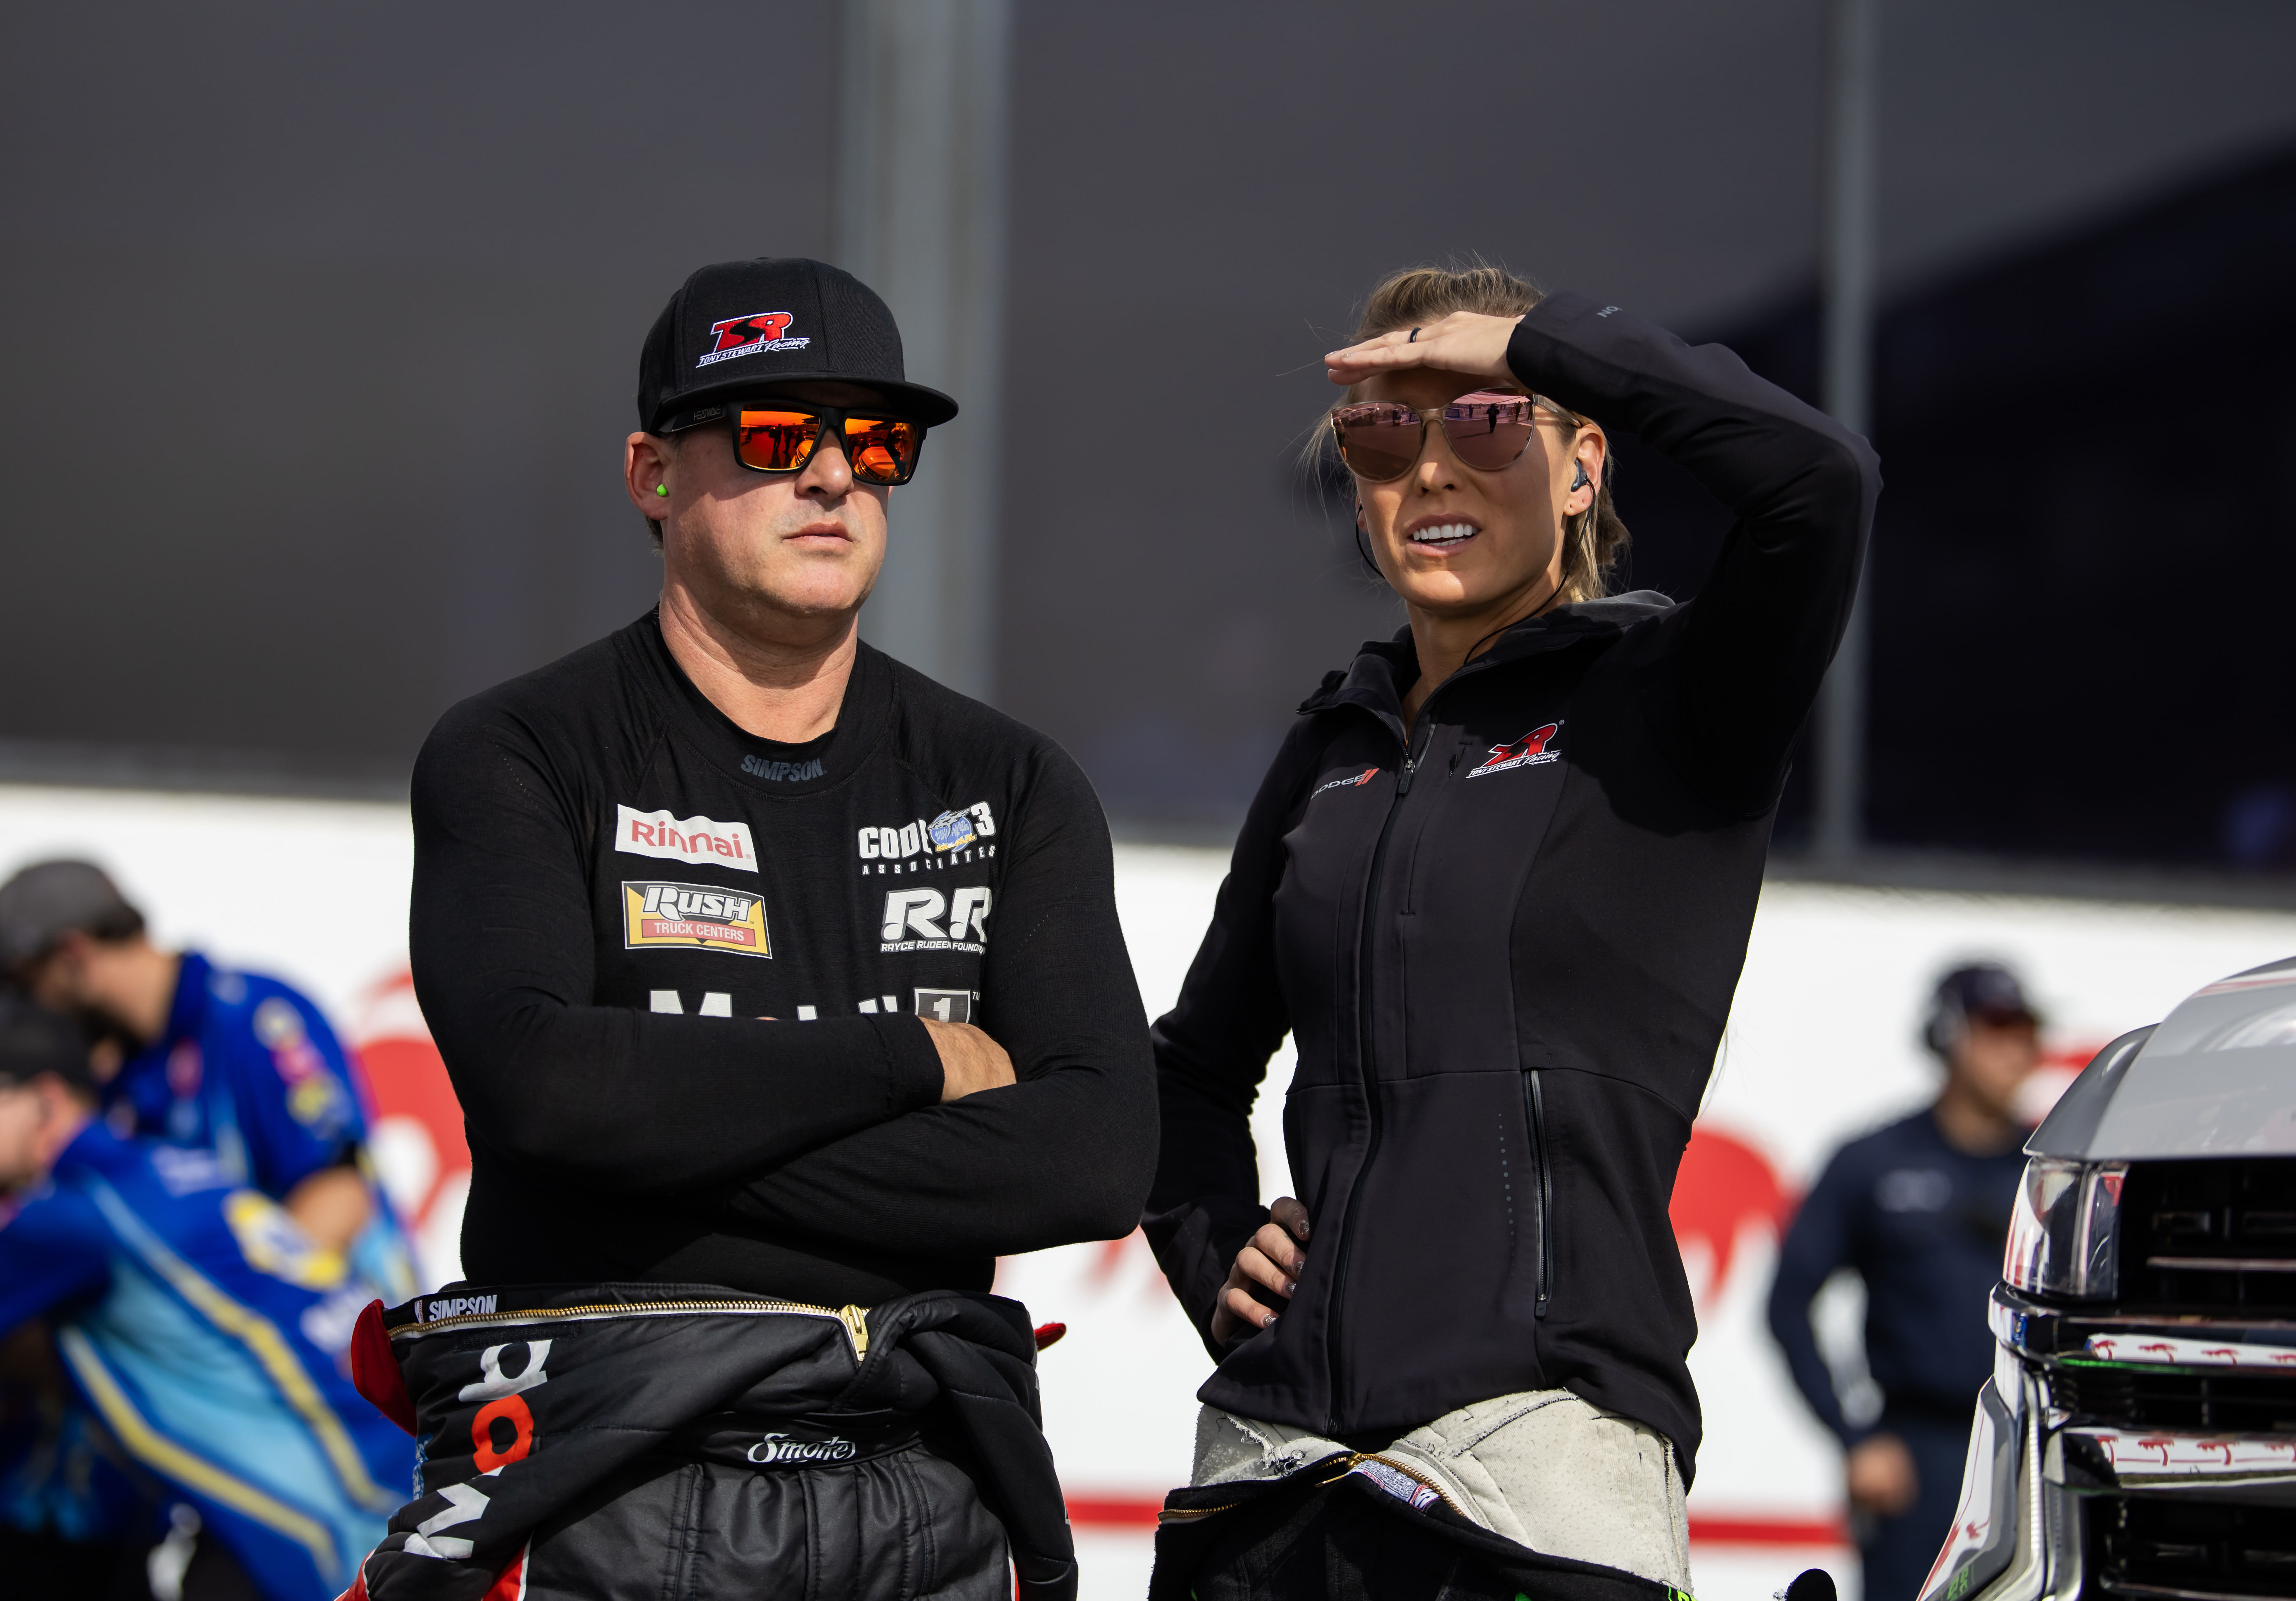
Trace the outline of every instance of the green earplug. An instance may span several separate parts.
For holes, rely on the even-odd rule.
[[[659,497],[667,497],[669,492],[666,485],[658,485],[656,492]]]

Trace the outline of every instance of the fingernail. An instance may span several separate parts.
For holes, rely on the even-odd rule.
[[[1292,1279],[1286,1279],[1283,1292],[1287,1297],[1295,1295],[1298,1288],[1297,1281]]]
[[[1280,1314],[1270,1312],[1262,1326],[1263,1329],[1272,1327],[1279,1319]]]

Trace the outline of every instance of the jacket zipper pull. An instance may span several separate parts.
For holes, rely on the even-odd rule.
[[[1415,769],[1417,764],[1415,759],[1407,759],[1403,765],[1399,776],[1398,793],[1398,798],[1408,793]]]

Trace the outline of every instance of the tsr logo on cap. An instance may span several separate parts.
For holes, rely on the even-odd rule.
[[[795,318],[787,311],[770,311],[728,318],[712,324],[709,328],[715,342],[696,362],[697,369],[725,360],[766,351],[804,349],[811,342],[808,337],[787,337],[787,331]]]

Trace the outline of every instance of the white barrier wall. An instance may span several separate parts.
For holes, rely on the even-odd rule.
[[[1779,1220],[1838,1143],[1920,1104],[1932,1090],[1933,1071],[1915,1041],[1921,1006],[1934,974],[1964,956],[1995,956],[2020,966],[2049,1015],[2048,1040],[2059,1057],[2079,1059],[2119,1031],[2160,1018],[2180,997],[2210,979],[2296,952],[2296,915],[1772,883],[1762,900],[1736,1005],[1673,1209],[1702,1325],[1692,1362],[1705,1405],[1707,1436],[1691,1501],[1698,1592],[1714,1601],[1759,1601],[1815,1562],[1854,1582],[1853,1560],[1841,1548],[1837,1454],[1795,1396],[1764,1329],[1762,1313]],[[283,977],[309,991],[361,1045],[381,1104],[377,1145],[402,1208],[416,1219],[432,1273],[450,1277],[467,1166],[455,1113],[403,974],[411,842],[404,807],[0,786],[0,875],[47,855],[86,855],[113,872],[163,940]],[[1137,1236],[1009,1260],[998,1286],[1070,1330],[1041,1360],[1046,1417],[1070,1490],[1090,1601],[1142,1595],[1155,1502],[1186,1474],[1198,1386],[1210,1365]],[[1206,923],[1224,862],[1215,851],[1128,846],[1117,854],[1125,932],[1152,1018],[1170,1004]],[[1254,1114],[1267,1196],[1289,1189],[1279,1137],[1288,1046]],[[1854,1296],[1829,1307],[1830,1325],[1856,1328]]]

